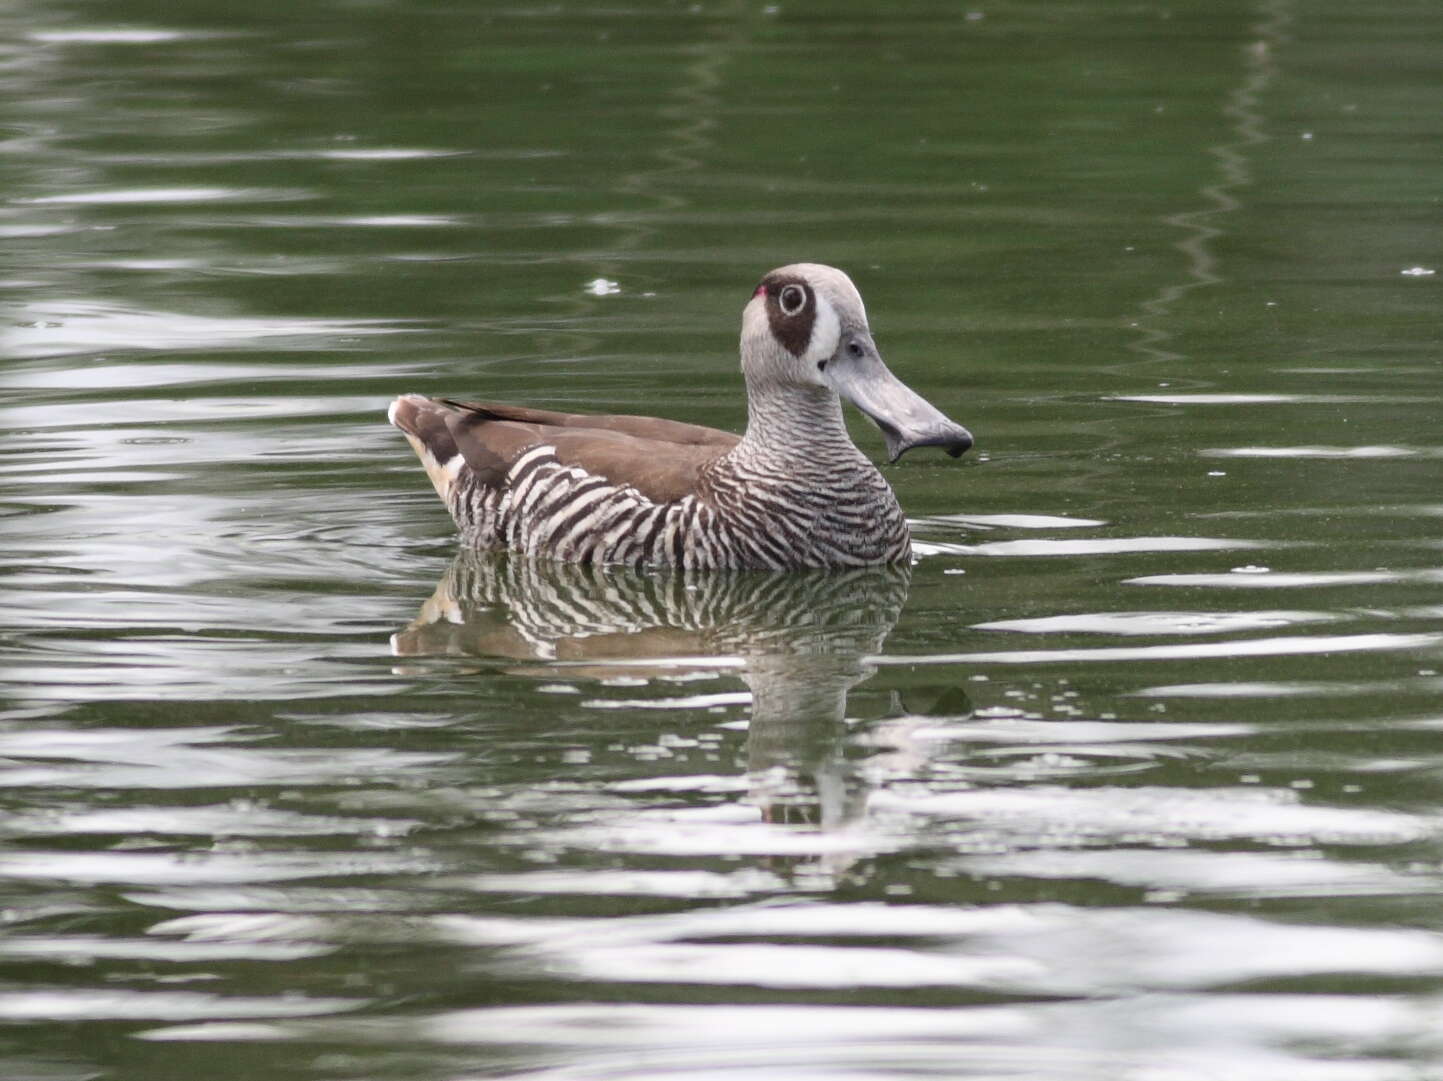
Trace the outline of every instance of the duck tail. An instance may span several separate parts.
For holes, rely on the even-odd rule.
[[[439,496],[449,507],[453,488],[466,464],[448,420],[456,412],[449,404],[417,394],[404,394],[393,401],[388,410],[388,421],[403,433],[421,461]]]

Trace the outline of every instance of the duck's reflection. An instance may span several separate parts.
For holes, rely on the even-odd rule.
[[[906,600],[910,575],[906,568],[878,567],[819,572],[693,572],[589,566],[462,552],[455,559],[416,619],[391,639],[396,656],[486,656],[576,664],[572,674],[605,677],[623,669],[629,676],[686,671],[685,658],[730,659],[752,694],[747,750],[752,798],[769,821],[804,822],[830,829],[847,821],[858,811],[859,783],[842,752],[848,690],[871,674],[866,658],[880,651]],[[554,678],[554,668],[537,671]]]

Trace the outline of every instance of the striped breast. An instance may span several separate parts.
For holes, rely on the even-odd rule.
[[[908,561],[911,552],[909,527],[893,492],[876,468],[858,453],[820,463],[793,460],[785,465],[748,455],[741,449],[720,459],[704,476],[700,491],[712,514],[710,536],[698,536],[699,566],[740,566],[773,569],[816,567],[849,567]]]

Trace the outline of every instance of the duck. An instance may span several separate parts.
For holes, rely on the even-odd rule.
[[[956,458],[973,445],[972,435],[891,374],[874,342],[861,296],[847,273],[823,264],[798,263],[771,270],[757,283],[741,314],[740,365],[747,395],[747,422],[742,435],[681,421],[647,416],[566,413],[499,402],[472,402],[403,393],[388,408],[389,421],[405,435],[455,522],[464,546],[483,551],[508,551],[565,562],[708,569],[794,570],[910,563],[910,529],[892,487],[848,435],[841,408],[845,400],[874,422],[882,433],[889,463],[915,447],[937,446]]]

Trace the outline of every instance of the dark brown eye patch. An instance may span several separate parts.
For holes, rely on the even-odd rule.
[[[812,288],[800,280],[784,278],[780,280],[765,278],[757,293],[766,292],[766,310],[772,333],[778,342],[794,356],[801,356],[809,345],[815,318],[815,307]]]

